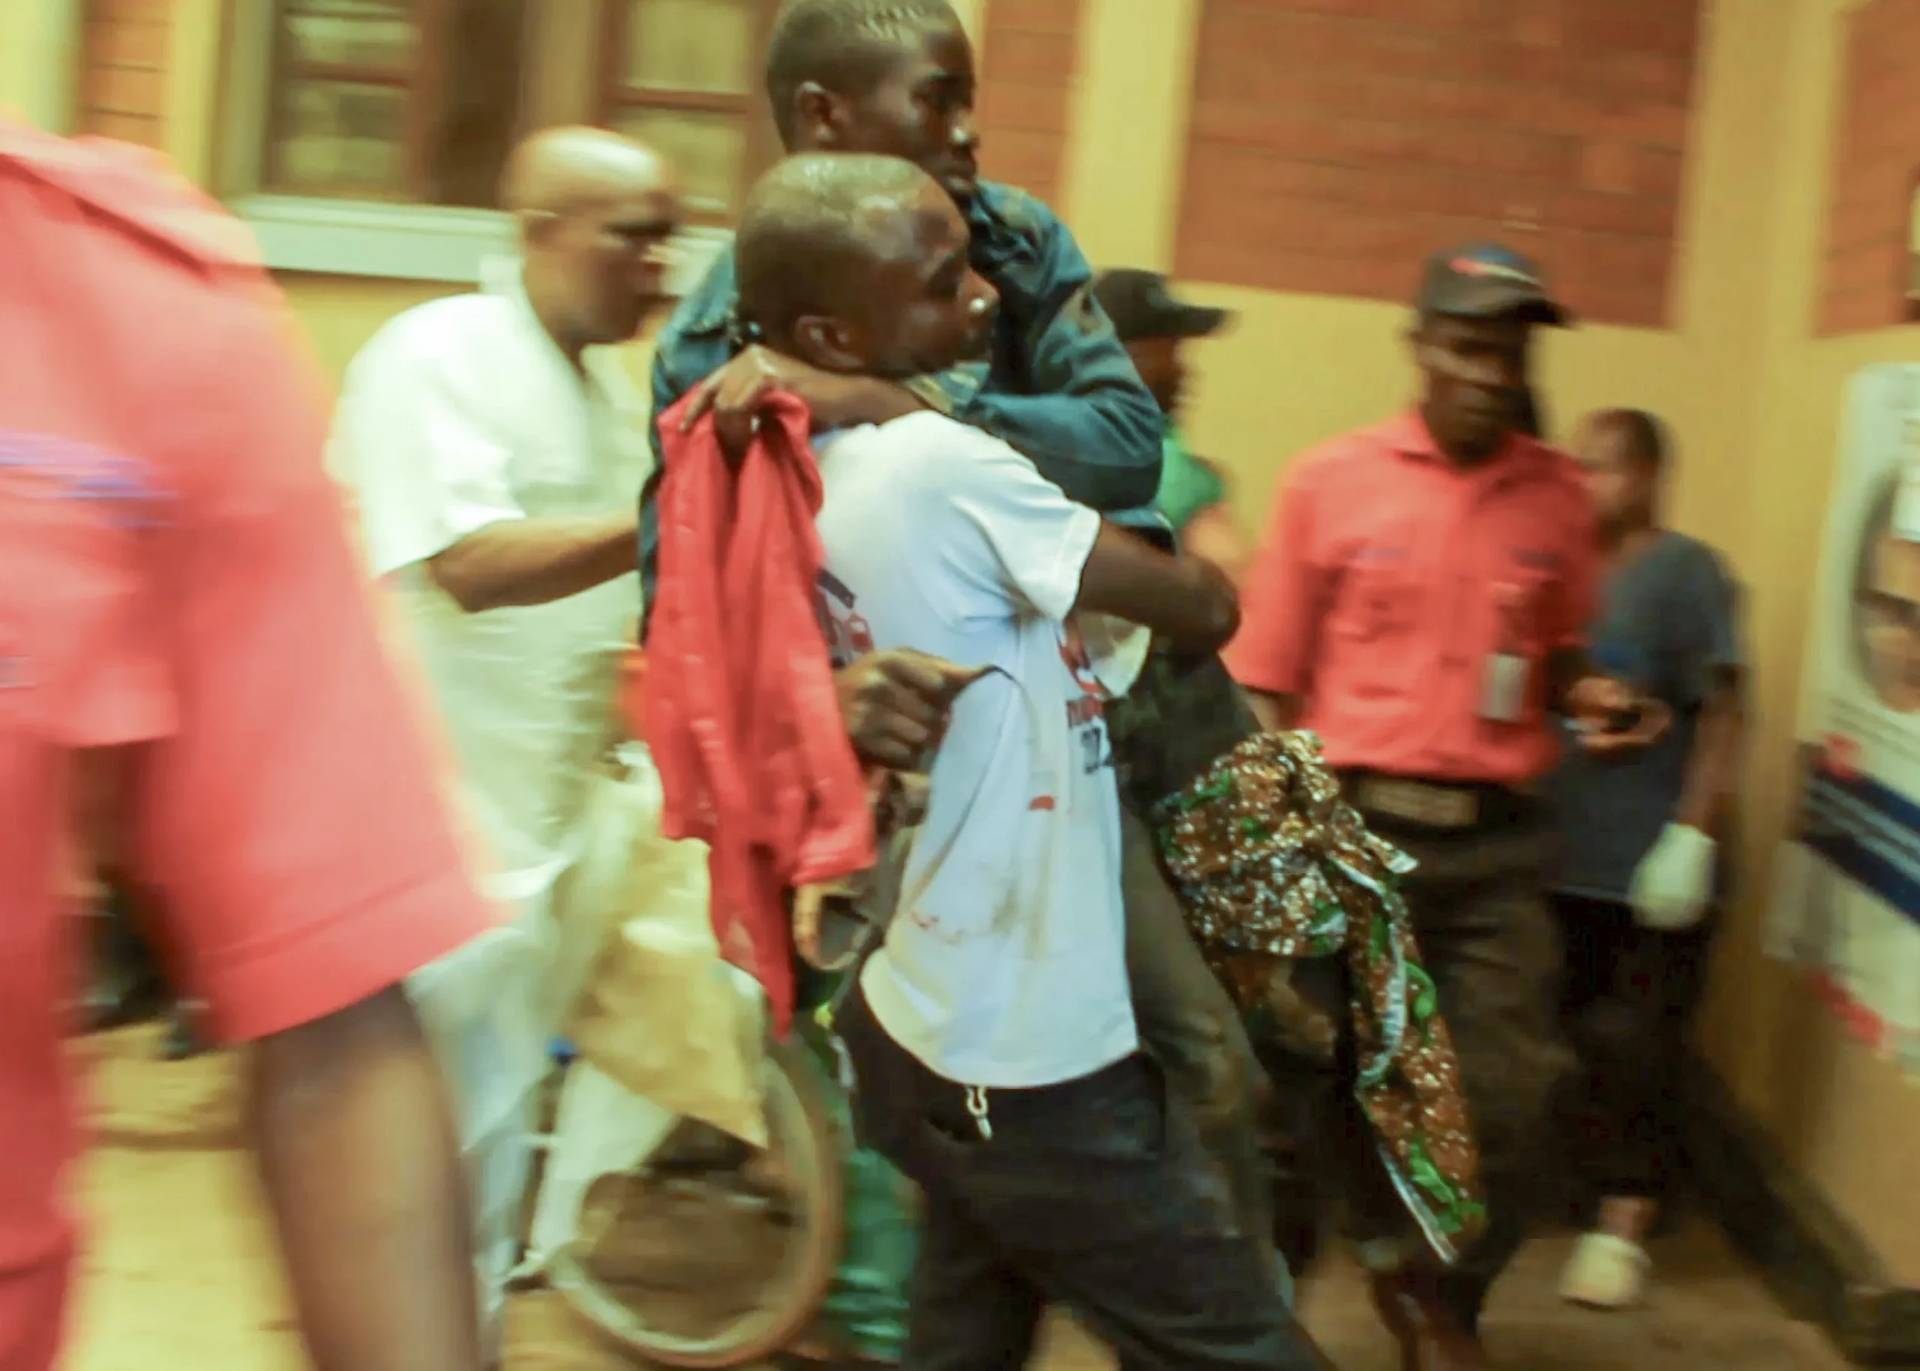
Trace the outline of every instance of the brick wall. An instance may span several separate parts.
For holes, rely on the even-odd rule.
[[[165,92],[170,0],[86,0],[84,7],[85,31],[75,124],[78,131],[158,147],[165,138]]]
[[[980,58],[981,84],[978,99],[978,123],[983,142],[983,168],[987,176],[1016,185],[1057,206],[1079,44],[1083,0],[992,0],[987,6]]]
[[[1543,259],[1562,294],[1585,318],[1648,326],[1667,323],[1700,20],[1698,0],[1203,0],[1177,264],[1184,276],[1283,290],[1407,300],[1425,252],[1460,241],[1494,236]]]
[[[1821,332],[1840,333],[1897,324],[1908,317],[1906,294],[1910,276],[1912,203],[1920,166],[1920,0],[1874,0],[1850,16],[1839,89],[1841,105],[1836,114],[1825,266],[1819,316]]]

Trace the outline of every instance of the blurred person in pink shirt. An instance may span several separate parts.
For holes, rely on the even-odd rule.
[[[0,239],[8,265],[0,293],[0,935],[0,1317],[0,1368],[45,1371],[56,1363],[77,1239],[64,1177],[80,1143],[62,1041],[75,941],[60,888],[74,823],[110,839],[163,916],[176,976],[209,1004],[209,1028],[221,1041],[248,1041],[253,1137],[313,1363],[330,1371],[472,1371],[482,1363],[465,1195],[442,1077],[400,986],[404,977],[489,927],[439,803],[431,758],[386,658],[322,462],[323,391],[292,346],[284,313],[240,226],[134,149],[61,141],[0,117]]]

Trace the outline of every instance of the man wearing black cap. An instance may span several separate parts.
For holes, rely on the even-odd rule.
[[[1217,564],[1237,581],[1244,570],[1249,550],[1225,505],[1226,483],[1216,466],[1188,450],[1179,423],[1187,373],[1181,349],[1187,340],[1213,335],[1231,319],[1227,311],[1195,305],[1175,298],[1164,275],[1139,269],[1114,269],[1102,273],[1095,281],[1092,292],[1112,322],[1119,338],[1167,420],[1162,447],[1163,462],[1155,506],[1172,527],[1186,552]]]
[[[1409,340],[1423,386],[1416,407],[1378,426],[1336,438],[1299,458],[1288,471],[1243,591],[1243,627],[1226,657],[1266,726],[1314,729],[1370,826],[1418,859],[1404,892],[1458,1050],[1481,1147],[1491,1213],[1487,1237],[1452,1270],[1441,1272],[1377,1253],[1376,1298],[1410,1368],[1484,1366],[1477,1325],[1488,1288],[1521,1243],[1551,1092],[1569,1065],[1553,1019],[1559,952],[1544,894],[1551,830],[1536,790],[1557,756],[1553,713],[1574,720],[1582,746],[1600,754],[1645,745],[1655,727],[1624,684],[1594,674],[1582,647],[1595,585],[1595,516],[1575,463],[1520,432],[1534,327],[1568,324],[1528,260],[1500,246],[1476,244],[1431,258]]]

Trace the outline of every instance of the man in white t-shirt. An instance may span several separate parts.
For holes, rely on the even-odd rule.
[[[1215,567],[1165,556],[1068,499],[1004,442],[935,413],[823,436],[821,611],[840,661],[877,649],[914,648],[984,671],[959,697],[931,772],[931,795],[884,944],[867,963],[838,1022],[856,1069],[864,1131],[926,1191],[927,1208],[905,1364],[919,1371],[988,1371],[1026,1364],[1045,1303],[1066,1302],[1118,1348],[1125,1368],[1289,1368],[1319,1365],[1285,1309],[1253,1237],[1240,1232],[1225,1185],[1206,1157],[1188,1109],[1139,1049],[1125,968],[1118,801],[1099,688],[1073,616],[1083,611],[1120,615],[1197,651],[1217,648],[1238,620],[1232,589]],[[895,159],[844,154],[792,158],[765,177],[744,214],[736,246],[742,317],[772,347],[841,373],[904,375],[942,370],[984,345],[996,296],[967,262],[968,230],[951,200],[925,172]]]
[[[607,131],[563,128],[534,136],[515,153],[502,189],[520,227],[521,259],[496,289],[428,303],[394,318],[358,355],[347,374],[333,433],[332,464],[354,493],[368,562],[396,598],[410,646],[423,666],[454,749],[463,804],[479,840],[484,888],[517,911],[514,926],[418,974],[409,986],[457,1081],[465,1144],[475,1155],[485,1262],[496,1286],[510,1264],[527,1159],[528,1108],[562,1009],[556,978],[570,892],[610,750],[619,737],[617,670],[634,631],[636,493],[646,473],[644,421],[621,400],[617,359],[587,349],[629,340],[663,300],[661,273],[682,212],[669,167],[649,149]]]

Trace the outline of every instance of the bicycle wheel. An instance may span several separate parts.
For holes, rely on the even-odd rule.
[[[611,1339],[660,1365],[696,1368],[734,1367],[781,1350],[811,1323],[832,1278],[841,1247],[843,1141],[824,1100],[820,1069],[798,1040],[771,1045],[762,1065],[768,1144],[763,1150],[686,1119],[634,1169],[602,1177],[586,1194],[576,1238],[554,1252],[547,1267],[553,1286],[579,1314]]]

